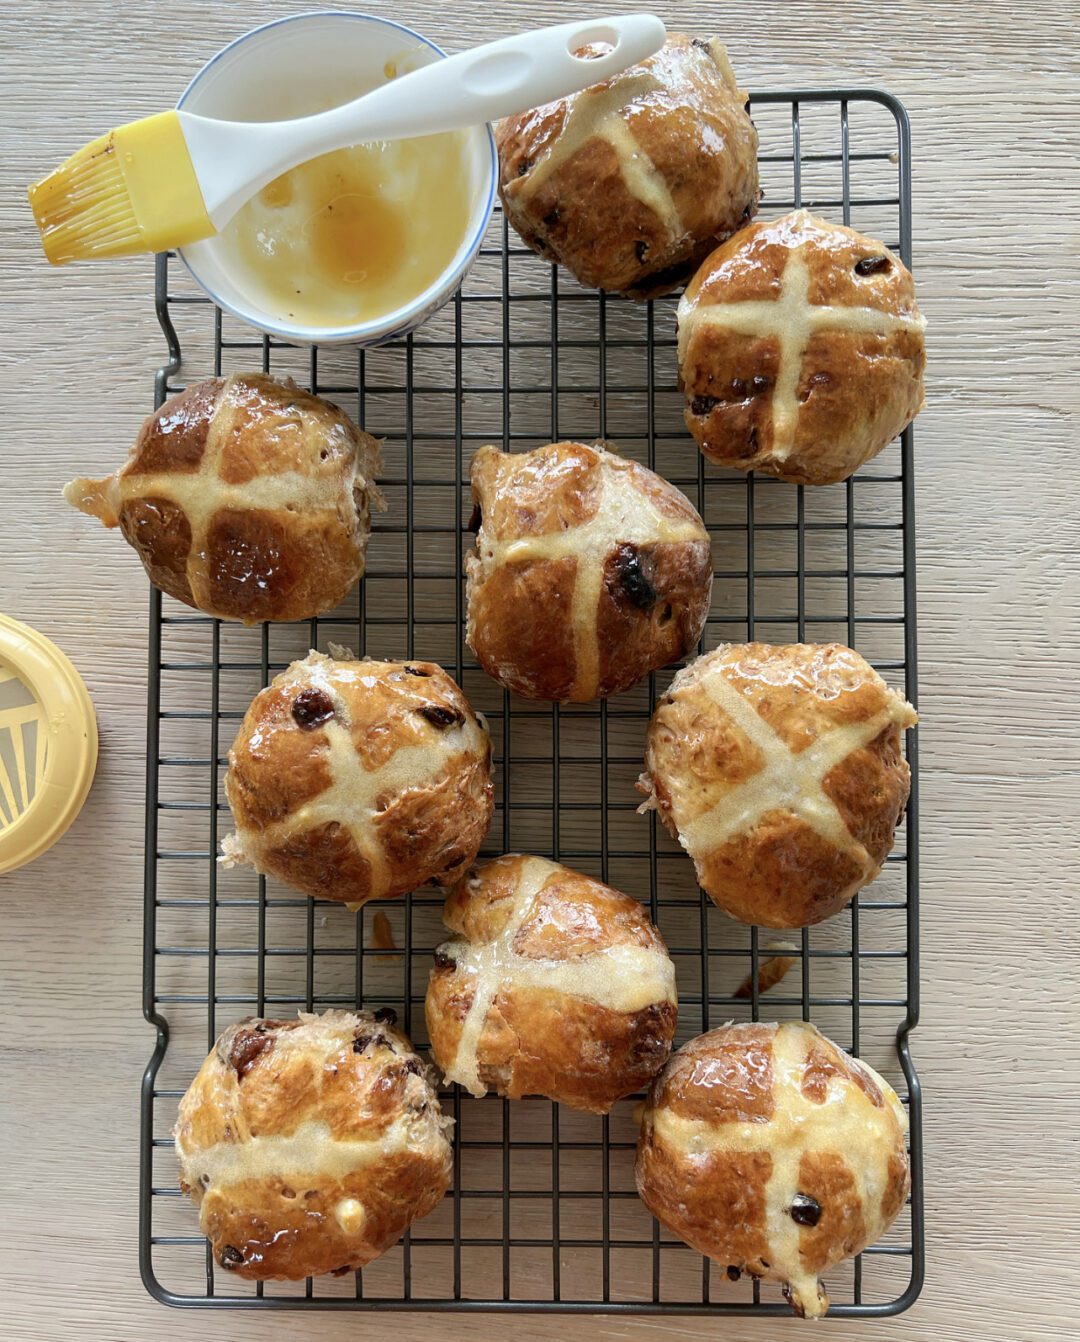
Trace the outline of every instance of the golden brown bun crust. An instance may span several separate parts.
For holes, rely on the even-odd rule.
[[[754,643],[723,646],[697,659],[677,675],[657,707],[647,733],[646,770],[638,785],[694,860],[700,885],[724,911],[743,922],[784,929],[810,925],[833,915],[880,872],[908,796],[911,772],[901,754],[901,731],[917,722],[915,711],[856,653],[840,644],[776,646]]]
[[[448,1188],[452,1174],[452,1152],[444,1130],[450,1125],[439,1109],[432,1070],[416,1056],[408,1039],[385,1021],[385,1013],[331,1011],[322,1016],[301,1014],[298,1020],[247,1020],[230,1027],[220,1037],[181,1102],[175,1137],[181,1168],[181,1187],[199,1207],[201,1224],[220,1266],[248,1279],[301,1279],[305,1276],[359,1269],[393,1245],[414,1219],[429,1214]]]
[[[293,664],[253,700],[230,751],[225,790],[238,833],[223,845],[227,863],[245,862],[311,896],[358,904],[372,898],[392,898],[431,881],[453,882],[474,859],[490,824],[493,802],[488,731],[453,680],[435,663],[333,659],[315,652]]]
[[[661,937],[639,902],[566,867],[534,857],[508,854],[480,868],[449,893],[443,919],[456,936],[438,948],[426,1000],[426,1017],[434,1060],[447,1077],[481,1096],[488,1088],[510,1098],[541,1094],[577,1109],[606,1114],[617,1099],[647,1085],[669,1054],[677,1019],[674,970]]]
[[[64,489],[68,502],[120,530],[139,555],[152,582],[167,595],[212,615],[248,623],[305,619],[337,606],[363,573],[372,504],[382,505],[373,479],[379,463],[378,443],[334,406],[287,381],[281,384],[260,373],[201,381],[176,395],[146,420],[126,463],[114,475],[98,481],[78,479]]]
[[[638,1145],[637,1187],[649,1211],[688,1244],[731,1270],[782,1282],[796,1313],[817,1316],[829,1308],[818,1274],[877,1240],[895,1219],[908,1194],[907,1116],[894,1091],[869,1066],[849,1057],[809,1024],[790,1022],[782,1024],[729,1024],[691,1040],[671,1058],[649,1092]]]
[[[505,119],[494,127],[500,158],[500,194],[509,219],[524,241],[544,258],[562,264],[585,285],[644,299],[677,288],[714,246],[744,224],[754,213],[758,201],[757,135],[745,109],[746,95],[738,88],[722,44],[672,33],[657,55],[577,95]]]
[[[474,552],[467,558],[468,592],[467,639],[487,673],[510,690],[532,699],[584,702],[622,692],[651,671],[682,657],[697,643],[708,612],[712,578],[710,537],[697,513],[679,490],[648,469],[597,446],[564,441],[519,454],[505,454],[490,446],[479,449],[472,463],[473,496],[481,516]]]
[[[721,466],[769,473],[788,481],[818,485],[844,480],[900,433],[923,406],[924,330],[911,273],[883,244],[799,210],[778,220],[757,222],[719,247],[703,262],[679,303],[679,365],[686,401],[685,422],[705,455]]]

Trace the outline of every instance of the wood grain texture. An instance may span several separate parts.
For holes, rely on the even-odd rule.
[[[663,9],[670,26],[724,37],[742,81],[753,88],[841,83],[886,86],[912,113],[915,154],[915,270],[929,327],[928,407],[918,422],[923,808],[923,1020],[913,1044],[926,1092],[928,1282],[921,1302],[902,1320],[870,1325],[819,1324],[814,1337],[1046,1340],[1075,1336],[1078,1068],[1075,893],[1080,882],[1077,686],[1080,513],[1075,486],[1080,368],[1075,315],[1080,306],[1075,131],[1080,82],[1072,7],[1059,0],[981,3],[917,1],[891,7],[829,0],[753,6],[672,0]],[[162,357],[147,261],[49,271],[39,252],[22,191],[28,182],[98,131],[171,103],[206,56],[247,26],[298,8],[294,0],[226,7],[209,0],[4,4],[0,4],[0,42],[7,58],[0,123],[0,257],[4,466],[0,505],[0,593],[4,609],[58,639],[84,673],[98,708],[103,750],[96,785],[71,835],[45,858],[3,881],[1,1064],[3,1071],[0,1283],[12,1342],[76,1335],[91,1342],[143,1339],[373,1338],[389,1325],[380,1317],[169,1314],[145,1296],[136,1272],[137,1090],[153,1038],[140,1017],[141,870],[146,594],[143,575],[122,544],[105,544],[58,496],[71,474],[111,469],[151,405],[152,373]],[[715,1337],[711,1320],[433,1319],[416,1314],[388,1323],[403,1340],[433,1328],[450,1337],[558,1338],[569,1327],[598,1339]],[[576,17],[570,3],[447,6],[419,0],[394,13],[452,48],[535,23]],[[725,1324],[724,1336],[746,1342],[801,1332],[797,1323],[760,1320]],[[592,12],[624,8],[596,0]]]

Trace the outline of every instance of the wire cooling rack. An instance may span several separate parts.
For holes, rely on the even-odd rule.
[[[909,1205],[884,1241],[826,1275],[834,1317],[896,1314],[915,1300],[923,1280],[923,1199],[919,1086],[906,1041],[918,1014],[917,788],[883,874],[844,914],[787,938],[731,922],[697,889],[691,863],[651,816],[635,814],[646,722],[673,669],[606,703],[561,708],[514,699],[481,673],[464,643],[462,560],[469,547],[468,459],[484,441],[522,450],[559,438],[604,439],[673,480],[695,503],[712,533],[717,576],[703,647],[746,638],[848,642],[915,701],[914,540],[911,430],[844,485],[814,490],[707,468],[683,425],[676,381],[674,298],[638,305],[586,291],[521,247],[496,213],[478,260],[455,299],[412,337],[372,350],[295,348],[255,334],[212,306],[173,257],[158,257],[155,300],[171,358],[158,374],[155,403],[201,377],[261,367],[334,399],[383,442],[386,513],[375,520],[366,578],[343,608],[308,623],[245,629],[204,617],[153,592],[150,619],[143,1008],[158,1037],[142,1086],[139,1265],[150,1293],[170,1305],[421,1310],[523,1310],[690,1314],[788,1313],[773,1285],[728,1277],[656,1225],[633,1191],[634,1102],[601,1119],[535,1100],[474,1099],[453,1089],[442,1097],[455,1122],[454,1186],[434,1213],[363,1273],[296,1284],[242,1282],[215,1267],[188,1200],[180,1195],[171,1136],[178,1100],[221,1028],[244,1016],[357,1005],[394,1006],[419,1048],[426,1046],[422,1004],[433,947],[442,939],[439,897],[427,891],[350,913],[341,905],[308,900],[247,871],[219,871],[214,857],[231,824],[221,787],[229,744],[250,698],[293,659],[332,640],[373,656],[440,660],[491,723],[496,770],[496,815],[484,852],[531,851],[559,859],[643,899],[661,928],[679,972],[679,1042],[728,1019],[809,1019],[892,1079],[910,1111],[913,1187]],[[754,94],[766,219],[800,204],[882,239],[911,262],[909,127],[902,105],[878,91],[854,90]],[[779,953],[794,963],[779,985],[759,987],[758,970]],[[905,744],[915,772],[915,734]]]

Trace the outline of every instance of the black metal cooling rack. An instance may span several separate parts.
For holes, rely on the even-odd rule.
[[[295,348],[255,334],[212,306],[173,257],[158,257],[155,301],[171,357],[156,379],[156,405],[189,380],[261,366],[337,401],[384,441],[386,513],[375,521],[366,577],[346,607],[308,623],[239,630],[152,594],[149,661],[143,1012],[158,1036],[142,1085],[139,1249],[142,1278],[155,1298],[172,1305],[405,1310],[518,1310],[719,1315],[790,1312],[769,1283],[736,1282],[655,1225],[633,1191],[633,1103],[602,1119],[541,1102],[443,1095],[455,1123],[455,1184],[439,1208],[388,1254],[354,1276],[252,1286],[215,1268],[191,1206],[180,1196],[170,1134],[178,1100],[218,1032],[239,1016],[341,1006],[395,1006],[419,1047],[426,1046],[422,1006],[431,951],[442,937],[439,897],[424,892],[350,913],[339,905],[309,901],[250,873],[219,871],[214,859],[230,821],[221,786],[229,741],[252,695],[293,658],[333,640],[378,657],[430,657],[450,669],[492,725],[498,808],[485,853],[531,850],[568,862],[645,900],[679,968],[681,1041],[725,1019],[806,1017],[891,1077],[910,1111],[913,1184],[909,1206],[885,1240],[827,1276],[834,1318],[898,1314],[920,1293],[924,1262],[920,1088],[907,1044],[918,1013],[917,778],[896,848],[879,879],[841,915],[776,947],[769,932],[728,921],[695,886],[691,865],[655,820],[634,814],[646,722],[672,671],[606,703],[558,708],[513,699],[480,673],[463,642],[462,556],[468,547],[468,456],[483,441],[524,449],[559,438],[603,438],[658,470],[689,493],[713,533],[717,580],[703,647],[728,639],[839,639],[857,648],[915,701],[914,534],[911,430],[845,485],[813,490],[707,469],[683,426],[675,366],[674,298],[638,306],[584,290],[519,246],[497,213],[477,262],[454,300],[413,336],[373,350]],[[801,204],[883,239],[911,263],[909,126],[902,105],[879,91],[816,91],[754,94],[766,218]],[[778,949],[795,961],[787,980],[764,993],[758,969]],[[916,737],[907,733],[906,752],[916,774]]]

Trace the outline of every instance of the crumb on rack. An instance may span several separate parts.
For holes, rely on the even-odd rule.
[[[376,955],[376,962],[391,962],[397,959],[402,953],[396,946],[393,935],[393,930],[386,914],[380,910],[375,912],[372,925],[372,946],[377,950],[394,952],[394,954]]]
[[[758,968],[758,994],[764,993],[781,982],[794,964],[796,959],[794,955],[779,954],[771,956],[760,962]],[[752,972],[743,981],[735,991],[734,996],[740,999],[750,999],[753,994]],[[776,951],[794,951],[798,949],[791,943],[777,941],[769,944],[766,949]]]

